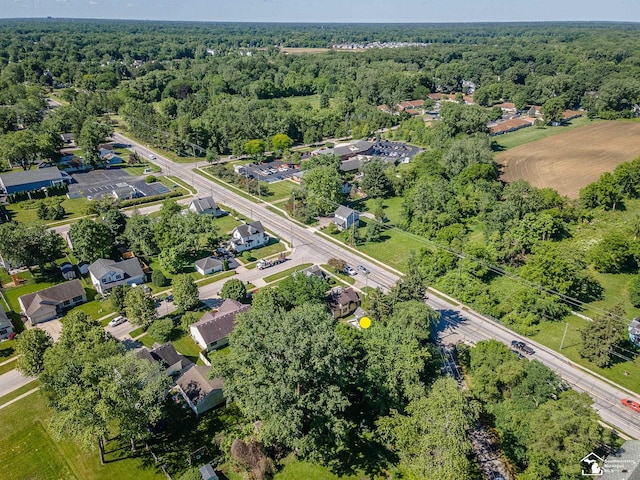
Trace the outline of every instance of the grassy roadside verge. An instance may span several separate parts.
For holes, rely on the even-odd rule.
[[[26,393],[35,388],[40,386],[40,382],[36,379],[17,389],[10,393],[0,397],[0,406],[5,404],[25,393]]]
[[[194,169],[193,171],[197,174],[226,188],[243,197],[244,198],[256,203],[265,203],[260,199],[248,194],[242,190],[231,184],[225,182],[221,180],[207,172],[201,169]]]

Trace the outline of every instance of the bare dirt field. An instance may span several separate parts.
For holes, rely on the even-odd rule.
[[[497,163],[502,166],[503,172],[501,179],[508,182],[520,179],[526,180],[536,187],[550,187],[570,198],[577,198],[581,188],[597,180],[604,173],[612,170],[620,163],[631,160],[640,155],[640,123],[624,121],[609,121],[594,124],[568,131],[565,133],[515,147],[498,154],[496,158]]]
[[[324,53],[330,50],[329,48],[309,48],[287,47],[281,48],[281,52],[291,55],[314,54],[320,53]]]

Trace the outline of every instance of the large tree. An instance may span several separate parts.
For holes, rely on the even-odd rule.
[[[303,180],[303,187],[307,195],[307,199],[306,206],[312,215],[326,215],[332,212],[336,209],[342,198],[341,190],[342,182],[338,173],[337,169],[331,166],[321,166],[306,171]]]
[[[271,144],[273,149],[279,156],[283,155],[285,151],[286,151],[293,145],[293,141],[288,135],[284,134],[275,134],[271,139]]]
[[[124,301],[125,312],[129,320],[136,325],[143,325],[148,326],[157,318],[156,303],[153,297],[141,286],[138,286],[127,291]]]
[[[86,159],[93,165],[97,164],[100,159],[100,153],[98,149],[98,146],[106,141],[113,134],[113,129],[109,126],[100,122],[96,117],[90,117],[85,120],[82,126],[82,128],[78,137],[78,145],[83,149]]]
[[[175,304],[180,308],[184,310],[191,310],[200,304],[198,288],[190,275],[185,274],[175,276],[172,280],[172,291]]]
[[[44,355],[47,349],[54,345],[51,337],[43,330],[39,328],[33,328],[24,331],[17,336],[16,343],[16,353],[18,354],[17,367],[20,372],[28,376],[37,376],[43,369]]]
[[[15,267],[37,265],[42,269],[45,264],[52,262],[61,257],[64,247],[64,242],[61,236],[55,232],[47,230],[44,225],[37,223],[26,224],[22,223],[8,222],[0,226],[0,255]]]
[[[8,133],[4,135],[0,135],[0,158],[8,160],[12,164],[21,166],[26,171],[39,160],[51,157],[56,151],[59,146],[55,135],[47,132],[40,133],[27,129]]]
[[[114,239],[112,233],[106,225],[87,218],[83,218],[72,225],[69,231],[69,237],[73,246],[74,254],[80,259],[91,263],[100,258],[106,258],[110,257]]]
[[[362,190],[371,198],[386,197],[391,191],[391,183],[386,174],[386,165],[381,159],[374,158],[362,167],[363,177],[361,183]]]
[[[225,378],[225,396],[238,404],[249,419],[263,421],[258,437],[267,445],[276,445],[290,449],[297,449],[302,456],[327,456],[344,441],[347,425],[343,416],[348,403],[343,391],[342,383],[347,374],[346,353],[335,333],[335,322],[322,305],[303,305],[290,311],[263,309],[253,309],[237,317],[234,330],[230,335],[230,354],[219,358],[214,365],[214,373]]]
[[[432,386],[428,394],[415,399],[408,406],[406,415],[395,414],[390,417],[381,419],[379,431],[391,449],[397,452],[401,461],[400,470],[408,473],[410,478],[435,478],[447,480],[461,480],[477,478],[471,459],[472,455],[472,447],[468,434],[478,416],[479,408],[459,387],[455,380],[448,378],[439,378]]]
[[[155,239],[154,228],[154,220],[146,215],[135,214],[127,220],[123,235],[132,250],[138,254],[148,256],[156,254],[158,249]]]
[[[246,288],[243,282],[238,279],[235,278],[228,280],[224,283],[220,293],[221,298],[235,300],[241,302],[246,301]]]
[[[301,273],[297,273],[287,277],[278,284],[277,289],[280,297],[287,309],[305,304],[318,303],[323,303],[326,293],[329,288],[327,281],[316,276],[308,276]]]
[[[581,356],[588,359],[601,368],[610,366],[613,361],[617,360],[627,336],[627,326],[624,320],[624,307],[620,308],[616,308],[617,311],[610,314],[605,314],[597,317],[591,322],[581,331],[582,345],[579,350]]]

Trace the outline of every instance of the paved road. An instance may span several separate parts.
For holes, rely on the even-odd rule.
[[[119,134],[114,134],[115,141],[132,144],[133,148],[147,158],[152,154],[158,156],[154,162],[161,166],[170,166],[172,174],[191,184],[200,191],[213,194],[215,200],[248,216],[254,220],[260,220],[266,228],[282,238],[292,242],[297,254],[305,257],[307,262],[324,263],[331,257],[340,257],[353,265],[364,264],[371,272],[366,280],[361,274],[356,277],[356,286],[363,287],[366,282],[369,286],[389,289],[396,281],[400,274],[372,259],[345,247],[339,246],[316,234],[315,229],[301,227],[266,209],[266,205],[257,201],[252,201],[235,194],[219,185],[193,173],[193,165],[173,163],[147,148]],[[460,311],[455,300],[444,302],[433,295],[428,302],[433,308],[443,311],[446,320],[453,322],[450,328],[458,332],[471,341],[494,338],[509,344],[514,339],[520,339],[533,345],[536,350],[534,357],[555,371],[579,391],[587,391],[595,401],[594,407],[605,421],[615,428],[636,438],[640,438],[640,415],[625,409],[620,405],[620,399],[638,395],[603,380],[580,369],[563,356],[519,336],[481,315]]]
[[[23,375],[16,369],[15,369],[1,375],[0,376],[0,397],[5,395],[21,387],[34,380],[34,377],[28,377]]]

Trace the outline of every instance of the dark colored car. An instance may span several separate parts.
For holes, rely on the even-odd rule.
[[[516,349],[522,349],[525,345],[525,343],[521,341],[514,340],[511,342],[511,346]]]
[[[519,359],[523,359],[525,358],[519,351],[515,350],[511,350]]]
[[[531,347],[525,344],[521,349],[524,353],[531,355],[532,355],[536,352]]]

